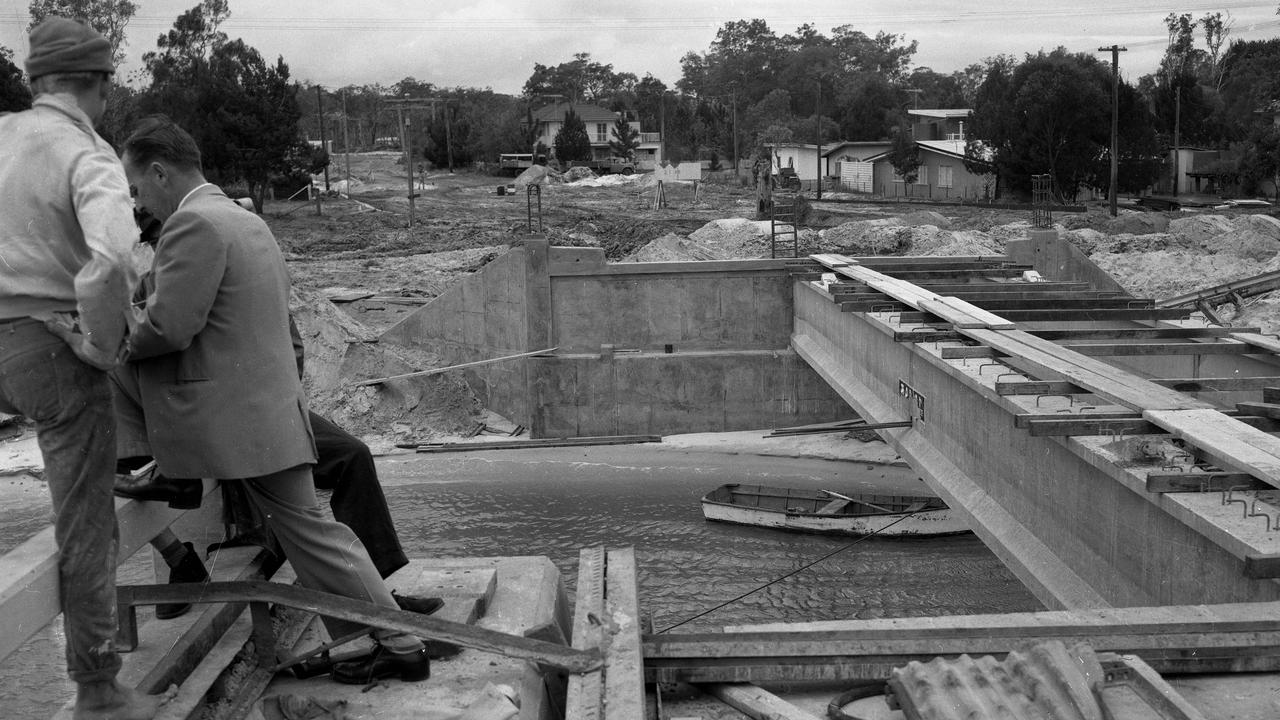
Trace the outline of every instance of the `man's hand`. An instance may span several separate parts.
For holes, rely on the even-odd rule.
[[[122,348],[114,351],[103,350],[92,343],[88,335],[81,333],[73,314],[65,312],[36,314],[35,319],[43,321],[47,329],[66,343],[77,357],[86,363],[101,370],[109,371],[115,368],[119,363]]]

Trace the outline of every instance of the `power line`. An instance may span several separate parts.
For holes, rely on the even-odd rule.
[[[542,17],[530,18],[508,17],[461,19],[405,17],[375,18],[361,17],[291,16],[241,18],[234,15],[223,24],[229,29],[262,29],[344,31],[402,31],[448,33],[461,31],[520,32],[561,32],[579,30],[673,30],[718,27],[726,22],[725,16],[698,16]],[[911,12],[878,14],[809,16],[773,16],[768,20],[775,23],[788,22],[838,26],[847,25],[866,27],[884,23],[903,24],[955,24],[996,20],[1006,22],[1016,19],[1046,19],[1081,16],[1081,8],[1065,9],[964,10],[938,13]],[[1085,13],[1091,18],[1128,16],[1167,12],[1167,5],[1161,2],[1147,7],[1097,6]],[[1273,2],[1236,2],[1218,0],[1192,4],[1183,11],[1250,10],[1272,10]],[[135,15],[129,23],[135,27],[171,27],[175,18],[161,15]],[[0,24],[28,24],[31,20],[25,12],[0,13]],[[1271,21],[1254,25],[1268,26],[1280,23]]]

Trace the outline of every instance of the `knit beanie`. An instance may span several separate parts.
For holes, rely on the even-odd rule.
[[[63,17],[51,16],[33,28],[30,34],[30,54],[25,63],[27,74],[31,80],[52,73],[85,72],[113,73],[115,69],[112,60],[112,49],[108,40],[99,33],[84,23]]]

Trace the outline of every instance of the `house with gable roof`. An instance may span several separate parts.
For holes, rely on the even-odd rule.
[[[614,155],[609,143],[616,140],[612,131],[617,120],[621,114],[590,103],[557,102],[535,110],[532,114],[538,129],[537,143],[543,143],[554,157],[554,139],[563,126],[566,113],[570,107],[583,121],[591,144],[593,161],[606,161]],[[639,133],[639,146],[635,152],[636,169],[651,170],[663,161],[660,133],[642,132],[639,122],[633,121],[628,124]]]

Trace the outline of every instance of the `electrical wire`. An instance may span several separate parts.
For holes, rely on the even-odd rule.
[[[855,540],[799,568],[722,603],[707,610],[663,629],[655,634],[662,634],[705,616],[780,582],[828,559],[844,551],[913,516],[917,511],[912,511],[871,533],[859,537]]]

